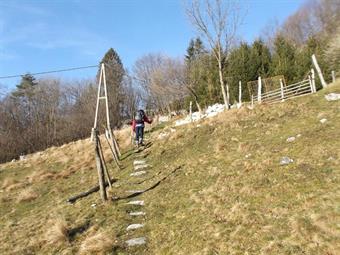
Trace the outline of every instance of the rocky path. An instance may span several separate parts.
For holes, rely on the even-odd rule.
[[[130,199],[126,204],[128,208],[127,212],[131,220],[132,223],[127,226],[126,227],[127,236],[131,238],[125,241],[128,247],[147,245],[147,237],[140,234],[145,231],[139,231],[137,230],[145,228],[146,222],[146,212],[144,211],[144,207],[147,202],[142,199],[142,194],[136,198]],[[142,179],[148,175],[149,166],[147,163],[146,159],[140,159],[140,157],[136,155],[133,164],[133,170],[130,174],[131,179],[138,181]],[[142,191],[135,187],[128,187],[132,189],[126,190],[126,194],[130,194],[142,192]]]

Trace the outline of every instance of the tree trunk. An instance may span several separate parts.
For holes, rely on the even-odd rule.
[[[187,86],[187,87],[189,91],[192,95],[194,97],[195,103],[200,114],[202,114],[202,110],[200,104],[198,102],[198,97],[194,90],[189,86]]]
[[[202,114],[202,110],[197,100],[195,98],[195,103],[197,107],[200,114]]]
[[[220,58],[218,61],[219,73],[219,77],[221,89],[223,97],[224,102],[226,109],[230,109],[229,100],[229,86],[227,83],[226,86],[227,92],[225,89],[224,81],[223,81],[222,64]]]

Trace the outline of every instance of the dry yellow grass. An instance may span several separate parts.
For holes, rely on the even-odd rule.
[[[9,191],[16,190],[24,186],[26,184],[18,182],[16,179],[12,178],[5,178],[2,184],[1,189],[6,190],[4,191]]]
[[[49,229],[46,233],[45,238],[45,240],[48,244],[53,245],[61,245],[69,242],[69,238],[68,234],[69,230],[66,222],[64,221],[66,220],[58,219]]]
[[[32,188],[28,188],[23,190],[18,194],[17,201],[18,203],[23,202],[29,202],[35,200],[38,196],[38,195]]]
[[[80,247],[79,253],[80,255],[91,254],[104,254],[114,248],[114,239],[108,236],[106,233],[102,232],[98,232],[93,235],[89,235],[82,243]]]

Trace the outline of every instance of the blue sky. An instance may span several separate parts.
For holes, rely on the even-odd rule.
[[[161,52],[170,56],[179,57],[184,55],[190,39],[196,35],[195,31],[186,16],[183,8],[185,0],[90,0],[0,0],[0,76],[45,71],[70,67],[92,65],[98,63],[108,48],[112,47],[118,52],[125,67],[131,69],[132,65],[139,57],[152,52]],[[268,24],[282,21],[296,10],[305,1],[301,0],[242,0],[242,4],[246,9],[247,14],[240,29],[240,38],[250,42],[259,35]],[[88,78],[95,75],[96,69],[63,73],[61,77],[72,79]],[[20,79],[14,79],[0,80],[0,86],[12,88]]]

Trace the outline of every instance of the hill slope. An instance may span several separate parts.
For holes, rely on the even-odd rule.
[[[126,195],[128,189],[147,189],[162,180],[159,185],[135,198],[145,200],[143,210],[147,215],[137,219],[126,214],[137,206],[126,205],[127,199],[101,204],[97,193],[82,199],[71,205],[65,202],[67,198],[96,184],[96,174],[91,145],[88,140],[81,141],[58,148],[52,148],[40,154],[34,154],[24,161],[1,165],[0,180],[1,217],[0,224],[2,231],[0,252],[4,254],[92,254],[100,252],[117,254],[338,254],[340,250],[340,201],[339,182],[340,172],[340,101],[327,102],[323,96],[330,92],[340,92],[340,82],[313,95],[271,106],[259,106],[252,110],[244,109],[225,112],[213,118],[174,129],[169,122],[165,127],[156,127],[148,134],[150,147],[139,153],[127,149],[123,156],[124,170],[110,172],[118,179],[111,193],[114,197]],[[133,161],[137,159],[145,159],[150,166],[145,177],[132,178]],[[129,249],[124,243],[127,239],[139,236],[146,236],[147,245]],[[146,227],[133,231],[125,231],[130,223],[144,223]],[[281,158],[286,156],[294,160],[289,165],[280,165]],[[293,136],[295,140],[287,143],[287,138]],[[324,124],[320,119],[328,119]],[[110,153],[106,148],[107,159]]]

